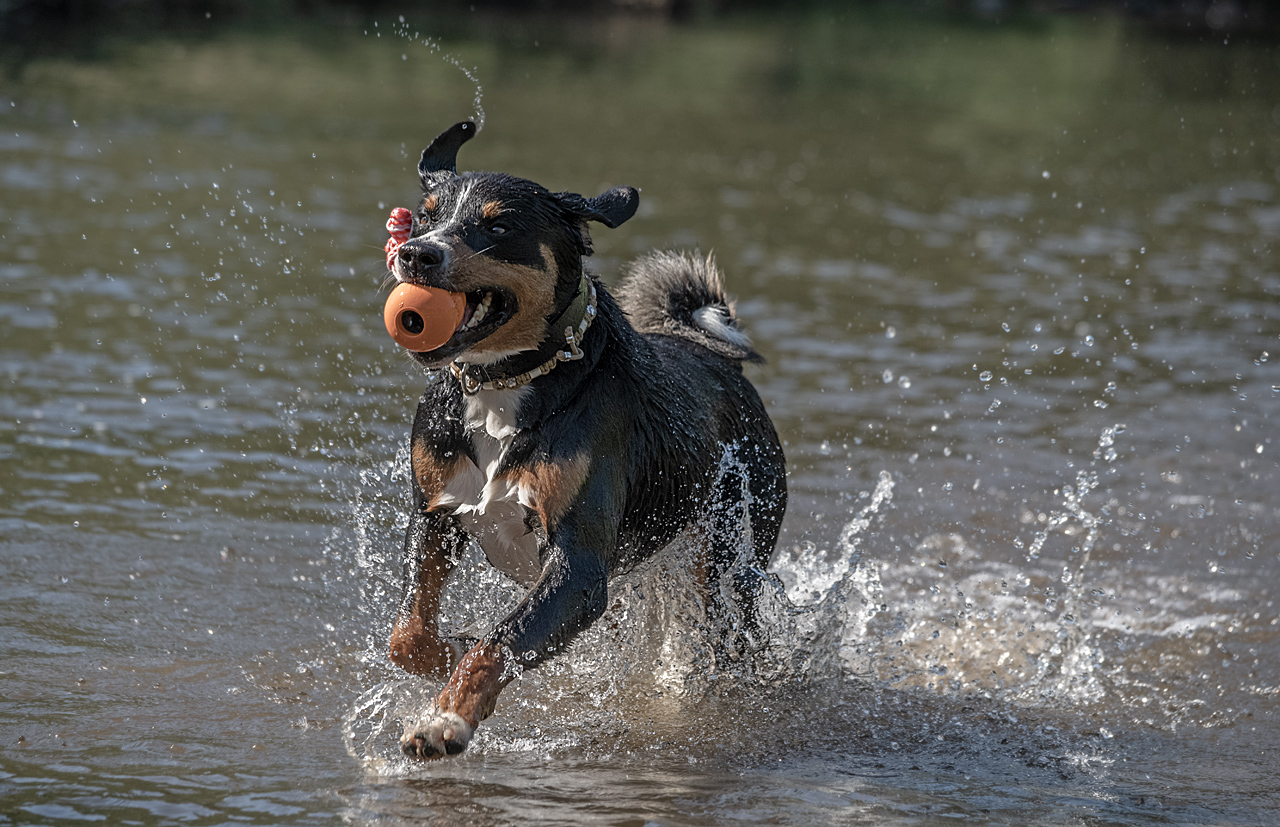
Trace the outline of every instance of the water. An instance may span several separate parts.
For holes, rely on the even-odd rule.
[[[1276,414],[1280,393],[1280,57],[1272,44],[1160,38],[1108,20],[1054,19],[990,28],[870,13],[746,18],[683,28],[631,17],[574,24],[477,19],[350,24],[109,43],[95,59],[41,58],[4,86],[0,109],[0,596],[0,818],[14,824],[104,819],[112,823],[771,823],[1262,824],[1279,821],[1280,643]],[[414,196],[416,154],[443,127],[476,113],[478,87],[459,66],[483,83],[487,127],[459,159],[464,168],[502,169],[582,193],[626,183],[643,188],[641,214],[617,231],[597,230],[595,266],[611,281],[621,261],[659,244],[715,250],[766,365],[750,369],[787,445],[792,503],[773,565],[785,594],[768,607],[774,644],[748,662],[716,668],[696,634],[678,549],[614,586],[612,613],[568,656],[512,685],[463,760],[420,768],[399,761],[394,738],[432,690],[384,661],[406,484],[402,446],[420,378],[379,327],[383,220]],[[516,595],[476,557],[445,608],[455,627],[483,625]]]

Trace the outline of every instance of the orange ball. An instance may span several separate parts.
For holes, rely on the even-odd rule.
[[[463,317],[466,305],[465,294],[403,282],[392,291],[384,306],[384,323],[391,337],[401,346],[414,352],[425,352],[437,349],[449,340]]]

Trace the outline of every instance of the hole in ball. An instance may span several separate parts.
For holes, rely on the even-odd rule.
[[[420,314],[412,310],[405,310],[400,317],[400,323],[403,329],[410,334],[415,335],[419,334],[425,329],[425,324],[423,319]]]

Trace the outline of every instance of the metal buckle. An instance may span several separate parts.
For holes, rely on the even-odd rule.
[[[465,370],[455,362],[449,364],[450,372],[459,380],[466,395],[473,395],[481,389],[483,384],[480,380],[477,380],[468,375]]]

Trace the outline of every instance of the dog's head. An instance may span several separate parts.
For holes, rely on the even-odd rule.
[[[639,194],[633,187],[618,187],[592,199],[568,192],[553,193],[531,181],[500,173],[456,172],[456,151],[477,131],[473,122],[463,122],[442,133],[424,151],[418,167],[424,194],[414,213],[410,238],[400,246],[394,260],[393,275],[398,282],[409,282],[466,294],[466,308],[462,321],[448,342],[434,350],[414,356],[429,367],[440,367],[454,360],[486,365],[520,352],[539,349],[549,336],[548,324],[574,300],[581,278],[583,256],[592,254],[587,222],[596,221],[615,228],[636,212]]]

